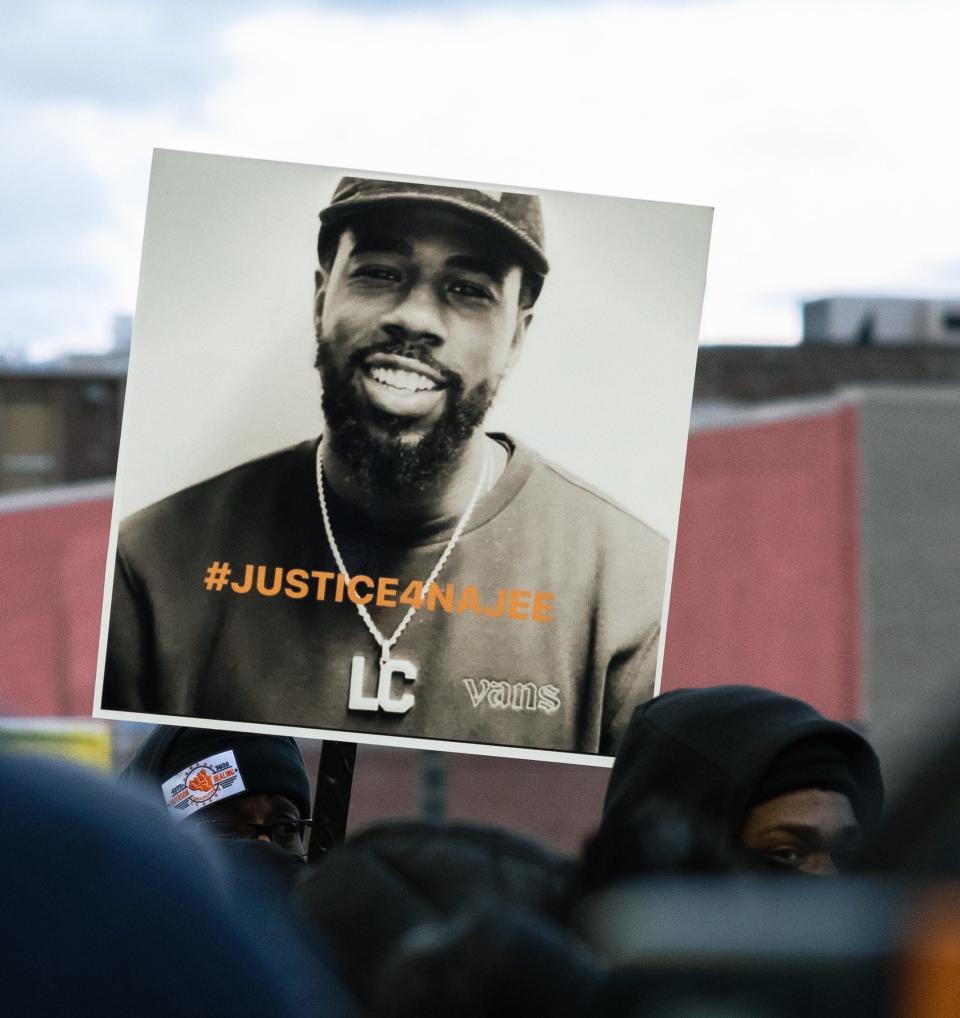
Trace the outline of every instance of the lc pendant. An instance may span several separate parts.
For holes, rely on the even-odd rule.
[[[417,679],[418,669],[410,660],[381,657],[376,696],[371,696],[364,693],[364,682],[366,671],[366,663],[364,655],[353,655],[351,666],[348,709],[369,712],[383,711],[395,714],[405,714],[415,705],[415,695],[408,690],[395,697],[393,693],[393,676],[400,676],[404,682],[412,683]]]

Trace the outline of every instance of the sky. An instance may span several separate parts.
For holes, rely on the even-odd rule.
[[[6,0],[0,47],[0,121],[6,145],[0,175],[0,355],[37,359],[109,347],[113,314],[134,310],[151,153],[158,147],[708,205],[716,209],[701,332],[703,342],[791,343],[801,338],[801,301],[835,293],[960,298],[960,136],[956,126],[956,50],[960,13],[956,0],[622,0],[618,2],[370,2],[122,0]]]

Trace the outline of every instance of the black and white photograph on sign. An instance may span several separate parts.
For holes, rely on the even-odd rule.
[[[95,716],[597,763],[612,757],[633,709],[658,689],[712,212],[699,206],[160,150],[154,154],[123,421],[104,603]]]

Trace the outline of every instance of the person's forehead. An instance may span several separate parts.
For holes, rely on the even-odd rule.
[[[850,801],[846,795],[836,791],[814,788],[809,788],[786,793],[755,807],[751,817],[756,825],[768,828],[784,825],[818,828],[852,827],[858,824]]]
[[[279,793],[248,793],[229,798],[210,805],[200,811],[199,819],[221,819],[225,818],[250,819],[255,814],[261,813],[265,815],[299,817],[299,809],[290,799]]]
[[[447,256],[472,255],[498,265],[503,272],[514,266],[521,267],[521,261],[507,239],[494,227],[456,210],[439,207],[411,205],[373,211],[366,215],[359,215],[345,222],[339,248],[349,254],[378,250],[386,250],[412,258],[426,246],[442,249]]]

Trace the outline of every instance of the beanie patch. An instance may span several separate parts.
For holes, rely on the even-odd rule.
[[[165,802],[175,820],[181,820],[212,803],[245,792],[246,788],[234,752],[230,749],[212,756],[204,758],[179,771],[163,782],[162,787]]]

